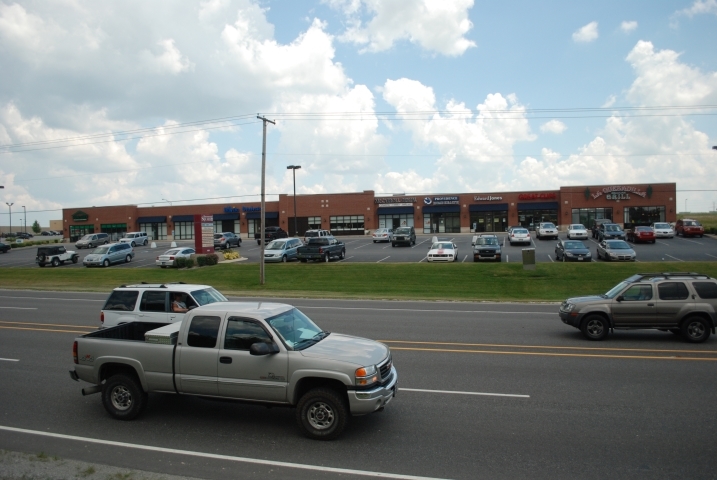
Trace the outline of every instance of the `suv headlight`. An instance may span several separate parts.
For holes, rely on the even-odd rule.
[[[570,312],[574,310],[575,306],[574,304],[569,303],[565,303],[562,308],[562,310],[566,312]]]
[[[363,367],[356,369],[355,374],[355,386],[367,386],[372,384],[378,381],[377,369],[375,365]]]

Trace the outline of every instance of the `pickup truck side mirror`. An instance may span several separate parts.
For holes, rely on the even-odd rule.
[[[621,295],[617,297],[616,300],[616,301],[620,302],[624,300],[624,296]]]
[[[250,354],[256,356],[261,356],[270,354],[274,354],[279,352],[279,348],[276,344],[272,342],[271,344],[267,343],[259,342],[255,342],[257,343],[252,344],[250,348]]]

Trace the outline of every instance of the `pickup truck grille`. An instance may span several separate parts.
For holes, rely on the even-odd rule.
[[[382,380],[390,378],[389,377],[391,372],[392,360],[391,356],[389,356],[389,357],[384,364],[379,365],[379,368],[380,376]]]

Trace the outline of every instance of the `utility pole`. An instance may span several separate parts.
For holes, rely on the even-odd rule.
[[[9,208],[9,224],[10,222],[9,229],[9,233],[13,232],[12,231],[12,219],[11,208],[14,203],[13,201],[12,203],[6,202],[6,206],[7,204]]]
[[[275,121],[268,120],[267,118],[257,115],[257,118],[263,121],[262,161],[261,178],[261,192],[260,235],[260,285],[265,285],[265,263],[264,259],[265,249],[265,179],[266,157],[266,137],[267,121],[275,126]]]
[[[22,206],[24,213],[24,233],[27,233],[26,218],[26,206]]]
[[[300,169],[302,167],[299,165],[291,165],[286,168],[293,170],[293,177],[294,199],[294,218],[295,234],[294,236],[298,237],[298,231],[297,214],[296,207],[297,209],[296,196],[296,186],[295,175],[296,169]]]

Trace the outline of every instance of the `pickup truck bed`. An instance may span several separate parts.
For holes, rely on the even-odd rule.
[[[83,338],[97,338],[132,341],[140,341],[144,342],[146,332],[160,328],[170,324],[148,322],[131,322],[100,330],[84,335]]]

